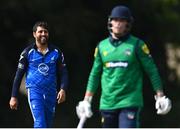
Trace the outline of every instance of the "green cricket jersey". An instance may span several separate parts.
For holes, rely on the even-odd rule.
[[[127,107],[143,107],[142,85],[143,73],[142,68],[146,72],[150,79],[154,90],[162,90],[162,86],[160,77],[156,66],[151,56],[148,48],[146,44],[141,40],[136,37],[130,35],[124,40],[120,40],[113,43],[110,40],[110,38],[107,38],[99,43],[95,50],[95,57],[94,62],[89,78],[87,86],[87,91],[94,93],[100,84],[101,81],[101,87],[102,91],[100,101],[100,109],[115,109]],[[118,45],[113,45],[116,43]]]

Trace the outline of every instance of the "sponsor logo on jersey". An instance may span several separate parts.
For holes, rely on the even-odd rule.
[[[128,62],[125,62],[120,61],[116,62],[109,62],[105,63],[105,66],[108,68],[121,67],[126,68],[128,66]]]
[[[38,71],[44,75],[48,75],[49,68],[48,65],[44,64],[46,63],[41,63],[40,65],[39,63],[38,70]]]

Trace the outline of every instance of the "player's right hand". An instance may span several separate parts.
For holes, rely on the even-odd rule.
[[[80,120],[83,116],[84,116],[88,118],[90,118],[93,114],[91,109],[91,105],[88,101],[84,100],[82,101],[80,101],[76,107],[76,112]]]
[[[57,97],[58,103],[59,104],[65,101],[66,99],[66,94],[65,90],[61,89],[58,93]]]
[[[11,97],[10,101],[9,102],[10,108],[13,110],[17,110],[18,104],[18,99],[15,97]]]

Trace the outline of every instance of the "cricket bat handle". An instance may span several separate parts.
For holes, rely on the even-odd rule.
[[[84,124],[85,123],[87,118],[85,117],[87,116],[83,115],[80,120],[78,124],[77,129],[79,129],[83,128]]]

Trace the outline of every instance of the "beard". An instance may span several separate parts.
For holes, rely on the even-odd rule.
[[[42,45],[46,45],[48,41],[48,37],[41,37],[36,40]]]

